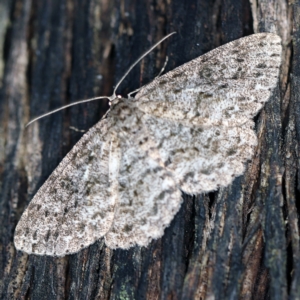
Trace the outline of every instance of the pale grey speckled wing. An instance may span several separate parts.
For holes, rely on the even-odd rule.
[[[118,194],[115,190],[116,186],[108,177],[117,179],[113,173],[120,158],[117,152],[118,146],[108,133],[112,124],[107,120],[103,120],[88,131],[63,160],[40,189],[32,200],[23,214],[16,228],[14,240],[16,248],[31,254],[59,256],[77,252],[81,249],[95,242],[108,231],[113,221],[114,209]]]
[[[151,240],[159,238],[163,235],[165,227],[169,226],[172,220],[179,209],[182,201],[181,194],[172,173],[165,168],[158,159],[153,159],[142,149],[133,144],[132,146],[123,144],[121,148],[127,154],[122,156],[119,177],[119,201],[115,211],[115,216],[112,227],[105,236],[105,242],[108,247],[113,248],[129,248],[136,245],[143,246],[147,246]]]
[[[166,169],[172,172],[174,179],[182,191],[193,195],[205,192],[209,192],[228,185],[233,181],[233,178],[242,174],[244,170],[244,165],[247,160],[252,158],[257,142],[257,137],[252,128],[254,124],[251,119],[239,126],[224,127],[226,126],[212,126],[208,128],[195,125],[184,125],[177,121],[169,120],[149,116],[144,120],[148,133],[148,137],[155,142],[154,146],[158,151],[160,157],[164,163]]]
[[[190,125],[198,125],[213,126],[217,125],[232,126],[242,124],[255,116],[269,98],[273,89],[278,81],[279,70],[281,61],[281,38],[275,34],[269,33],[260,33],[236,40],[215,49],[163,75],[141,89],[133,100],[143,112],[156,116],[184,122]]]
[[[180,190],[173,173],[166,169],[164,164],[155,146],[155,142],[151,138],[145,123],[147,115],[142,112],[128,99],[122,99],[118,104],[114,106],[108,114],[108,117],[113,119],[116,126],[122,154],[118,176],[118,204],[115,209],[115,215],[112,226],[105,236],[105,242],[108,247],[113,248],[129,248],[135,245],[144,246],[148,245],[152,239],[156,239],[162,236],[165,228],[169,225],[174,216],[179,210],[182,200]]]
[[[230,184],[235,177],[243,174],[245,162],[252,158],[257,141],[253,128],[254,124],[252,119],[270,96],[272,91],[277,84],[281,59],[281,41],[277,35],[264,33],[243,38],[216,49],[166,74],[144,87],[140,91],[127,107],[122,107],[128,121],[132,115],[134,121],[128,122],[121,132],[127,133],[121,144],[129,143],[133,146],[126,149],[123,145],[124,153],[132,151],[131,160],[128,155],[126,164],[123,160],[120,174],[124,185],[124,190],[120,190],[120,204],[116,209],[116,213],[112,228],[105,236],[106,244],[112,248],[127,248],[136,244],[146,246],[152,238],[157,238],[163,235],[163,230],[168,224],[162,223],[162,217],[168,216],[171,222],[173,210],[167,209],[168,199],[172,199],[174,213],[179,209],[180,201],[178,196],[172,197],[176,187],[190,194],[196,194],[212,191]],[[174,188],[169,180],[171,188],[166,189],[171,193],[167,198],[159,200],[160,191],[164,197],[166,193],[160,188],[162,184],[156,180],[150,165],[155,169],[152,160],[163,163],[163,169],[159,169],[167,179],[175,179]],[[155,210],[159,202],[160,211]]]
[[[269,98],[278,80],[281,51],[280,38],[273,34],[264,33],[243,38],[218,48],[164,75],[141,89],[134,99],[114,99],[106,120],[101,121],[88,132],[70,152],[37,193],[26,210],[17,226],[15,236],[15,244],[18,249],[31,253],[60,256],[76,252],[104,236],[106,244],[111,248],[128,248],[134,245],[146,246],[151,239],[161,237],[165,228],[169,224],[180,207],[181,199],[180,189],[190,194],[197,194],[230,184],[234,178],[243,172],[245,162],[252,157],[257,141],[254,131],[252,118]]]

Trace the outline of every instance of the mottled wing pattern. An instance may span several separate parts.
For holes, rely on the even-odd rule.
[[[105,242],[108,247],[113,248],[129,248],[135,245],[146,246],[152,239],[156,239],[162,236],[165,228],[169,225],[174,216],[178,211],[182,202],[181,193],[172,172],[165,168],[164,164],[155,146],[155,142],[151,138],[144,122],[146,115],[141,111],[127,99],[123,99],[117,106],[112,108],[109,117],[115,118],[116,127],[122,155],[121,158],[118,179],[118,202],[115,208],[115,215],[112,227],[105,236]]]
[[[155,142],[154,146],[158,151],[160,157],[164,163],[166,169],[172,172],[174,178],[180,189],[189,194],[197,194],[212,191],[228,185],[232,182],[233,178],[243,173],[245,162],[253,156],[255,147],[257,143],[256,135],[252,128],[254,124],[250,120],[239,126],[226,127],[224,126],[216,126],[203,129],[201,126],[192,125],[188,126],[175,121],[149,116],[144,120],[148,133],[148,137]]]
[[[267,100],[277,83],[281,58],[281,49],[280,38],[275,34],[263,33],[246,37],[220,47],[160,77],[141,89],[134,99],[113,98],[111,110],[107,113],[107,119],[101,121],[86,134],[64,159],[35,196],[24,213],[16,228],[15,241],[16,248],[30,253],[60,256],[76,252],[104,236],[107,246],[111,248],[129,248],[135,245],[146,246],[152,239],[161,237],[180,207],[181,201],[180,189],[192,195],[214,190],[231,183],[233,179],[244,171],[244,163],[252,157],[257,141],[253,128],[254,124],[252,119]]]
[[[273,88],[277,85],[281,56],[281,38],[273,33],[261,33],[239,39],[217,48],[175,69],[156,79],[151,83],[142,88],[133,100],[138,106],[140,110],[155,116],[185,122],[191,125],[200,125],[213,126],[223,124],[229,126],[243,124],[248,118],[253,118],[269,98]]]
[[[135,245],[144,246],[148,245],[152,239],[156,239],[162,236],[165,229],[170,223],[179,209],[181,204],[181,193],[172,174],[156,159],[151,158],[147,153],[140,148],[123,144],[121,148],[127,154],[122,156],[119,177],[119,202],[116,207],[113,225],[109,231],[105,236],[105,242],[108,247],[113,248],[129,248]]]
[[[63,160],[34,197],[23,214],[16,228],[14,241],[17,249],[22,250],[30,254],[61,256],[76,252],[93,243],[108,231],[113,221],[115,203],[117,200],[118,194],[114,184],[109,179],[109,174],[115,172],[116,166],[111,168],[111,162],[119,161],[118,153],[109,150],[118,148],[113,139],[108,135],[111,125],[108,120],[103,120],[88,131]],[[110,174],[110,178],[118,178],[114,175]]]

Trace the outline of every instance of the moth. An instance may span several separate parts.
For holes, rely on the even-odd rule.
[[[193,195],[216,190],[220,187],[228,186],[235,178],[244,172],[246,161],[251,159],[257,145],[257,138],[253,129],[254,125],[253,118],[268,100],[278,81],[282,50],[280,37],[271,33],[259,33],[236,40],[213,50],[155,79],[149,84],[141,88],[134,98],[112,97],[111,108],[104,118],[87,132],[62,161],[32,199],[16,227],[14,241],[16,248],[31,254],[61,256],[77,252],[103,237],[107,246],[112,249],[119,248],[127,249],[133,246],[147,246],[151,240],[160,238],[180,208],[182,201],[181,192]]]

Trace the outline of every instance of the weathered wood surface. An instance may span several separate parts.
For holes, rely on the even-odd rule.
[[[300,90],[300,0],[288,3],[283,0],[260,0],[249,2],[245,0],[134,1],[128,0],[72,0],[62,1],[0,0],[0,176],[1,180],[0,217],[0,294],[1,299],[253,299],[300,299],[299,200]],[[96,95],[110,95],[113,86],[132,62],[151,45],[173,30],[178,34],[161,45],[144,59],[128,76],[117,92],[124,95],[153,79],[163,65],[167,54],[169,58],[166,72],[224,43],[255,32],[269,31],[279,33],[283,39],[284,50],[281,81],[272,98],[256,119],[256,129],[259,139],[257,152],[244,175],[236,179],[230,187],[211,194],[192,197],[184,195],[184,204],[161,240],[151,242],[150,247],[111,251],[100,241],[77,254],[61,258],[30,256],[16,251],[13,245],[14,229],[24,209],[37,190],[83,133],[69,127],[86,130],[98,121],[108,107],[105,101],[92,102],[74,107],[48,117],[25,129],[24,125],[33,117],[70,102]]]

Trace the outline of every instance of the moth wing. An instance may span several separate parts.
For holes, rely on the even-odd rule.
[[[113,248],[129,248],[135,245],[143,246],[147,246],[152,239],[156,239],[162,236],[165,228],[169,225],[174,216],[178,211],[182,202],[181,193],[173,177],[173,174],[164,167],[159,157],[154,155],[151,158],[143,148],[139,146],[137,141],[130,140],[121,142],[122,154],[119,176],[118,180],[119,184],[119,201],[115,211],[115,216],[112,227],[105,236],[105,242],[108,247]],[[155,152],[153,148],[151,152]],[[141,135],[141,138],[146,137]]]
[[[133,100],[143,112],[159,117],[182,121],[197,125],[205,124],[213,126],[222,122],[229,125],[234,125],[243,123],[245,119],[254,117],[268,99],[278,80],[282,49],[280,36],[270,33],[261,33],[248,36],[234,41],[217,48],[177,68],[154,80],[149,84],[141,88]]]
[[[251,119],[239,126],[224,126],[204,127],[192,125],[190,126],[169,120],[148,116],[144,122],[149,134],[149,139],[154,142],[153,148],[157,149],[158,154],[167,170],[171,172],[181,190],[189,194],[197,194],[212,191],[228,185],[232,182],[234,177],[241,175],[244,171],[244,165],[246,161],[252,158],[257,144],[257,138],[253,128],[254,124]]]
[[[109,229],[112,223],[114,215],[114,210],[117,194],[114,190],[114,184],[108,179],[113,176],[114,168],[110,168],[111,161],[118,161],[118,145],[114,145],[115,141],[109,137],[108,132],[111,125],[108,120],[102,120],[87,132],[62,161],[32,199],[17,225],[14,238],[15,247],[30,254],[61,256],[74,253],[91,244],[104,235]]]

